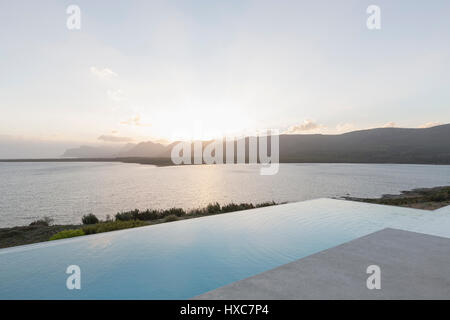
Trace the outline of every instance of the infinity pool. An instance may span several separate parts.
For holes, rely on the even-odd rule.
[[[450,238],[450,211],[447,207],[436,212],[368,204],[339,200],[319,199],[314,200],[206,217],[151,226],[0,250],[0,299],[186,299],[230,283],[256,274],[387,227],[426,233]],[[78,265],[81,270],[81,290],[67,290],[65,269],[70,265]]]

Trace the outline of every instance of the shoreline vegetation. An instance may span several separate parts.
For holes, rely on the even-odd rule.
[[[151,225],[201,217],[225,213],[264,207],[280,204],[273,201],[255,204],[249,203],[230,203],[222,206],[218,203],[210,203],[205,207],[192,209],[187,211],[181,208],[134,210],[118,212],[114,217],[107,215],[105,220],[100,220],[93,213],[83,216],[80,224],[60,225],[52,225],[53,221],[52,217],[44,217],[29,224],[29,226],[20,226],[8,228],[0,228],[0,248],[4,248],[22,245],[61,239],[106,232]]]
[[[4,248],[47,241],[74,237],[118,230],[164,223],[213,215],[281,204],[273,201],[256,204],[248,203],[232,203],[222,206],[218,203],[211,203],[205,207],[187,210],[181,208],[134,210],[118,212],[114,217],[108,216],[102,221],[93,214],[84,215],[80,224],[64,225],[52,225],[53,220],[49,217],[44,217],[33,222],[28,226],[22,226],[7,228],[0,228],[0,248]],[[433,210],[450,205],[450,185],[431,188],[422,188],[405,191],[398,195],[384,195],[379,198],[364,198],[346,197],[340,198],[346,200],[406,207],[428,210]]]
[[[392,195],[386,194],[379,198],[366,198],[346,197],[342,198],[346,200],[364,202],[376,204],[388,205],[406,207],[425,210],[435,210],[450,205],[450,186],[438,186],[440,187],[426,188],[419,188],[407,191],[403,191],[398,195]]]

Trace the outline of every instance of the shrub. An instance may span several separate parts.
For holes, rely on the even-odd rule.
[[[256,207],[252,204],[250,203],[243,203],[239,204],[231,203],[222,207],[222,212],[228,212],[239,211],[243,210],[252,209]]]
[[[164,221],[167,222],[171,222],[179,220],[177,219],[179,218],[175,215],[170,215],[166,217]]]
[[[271,202],[265,202],[257,204],[256,205],[255,207],[257,208],[271,206],[278,204],[274,201],[269,201]]]
[[[131,211],[121,212],[116,214],[115,218],[120,221],[141,220],[141,221],[156,220],[167,216],[172,214],[177,216],[181,216],[185,214],[185,210],[178,208],[170,208],[172,209],[160,210],[152,210],[148,209],[144,211],[140,211],[137,209]]]
[[[119,221],[109,222],[103,222],[93,225],[89,225],[82,228],[85,234],[93,234],[105,232],[118,230],[130,228],[138,227],[146,225],[146,223],[142,221],[137,220],[123,221],[117,220]]]
[[[159,215],[159,212],[156,210],[152,210],[146,209],[148,210],[139,213],[138,215],[138,219],[141,220],[145,221],[148,220],[154,220],[158,219]]]
[[[31,224],[30,222],[30,226],[50,226],[52,222],[53,224],[53,219],[49,217],[46,216],[41,219],[34,221]]]
[[[198,215],[202,216],[207,214],[206,209],[202,208],[194,208],[196,209],[192,209],[186,214],[194,216],[200,216]]]
[[[207,205],[206,210],[208,214],[216,214],[221,212],[221,208],[220,204],[216,202],[217,203],[211,203]]]
[[[231,203],[222,207],[218,202],[208,204],[205,208],[200,208],[192,209],[187,212],[183,208],[158,209],[159,210],[153,209],[154,210],[147,209],[144,211],[139,211],[138,209],[117,213],[115,216],[116,221],[130,221],[134,220],[151,221],[165,218],[171,215],[178,217],[182,217],[186,215],[197,216],[202,216],[249,209],[257,207],[263,207],[278,204],[273,201],[254,205],[251,203],[243,203],[239,204]]]
[[[59,232],[51,237],[50,240],[55,240],[80,236],[86,235],[85,234],[82,229],[70,229],[68,230],[64,230],[60,232]]]
[[[439,192],[439,193],[429,196],[429,200],[432,201],[438,202],[442,202],[450,199],[449,194],[445,192]]]
[[[82,223],[85,225],[95,224],[99,222],[99,220],[94,214],[90,213],[91,214],[85,215],[82,218]]]
[[[171,208],[167,210],[164,210],[162,215],[165,216],[176,215],[174,216],[180,217],[185,215],[187,213],[181,208]]]
[[[135,210],[124,212],[117,213],[115,216],[116,220],[122,221],[137,220],[139,216],[139,211],[140,210],[136,209]]]

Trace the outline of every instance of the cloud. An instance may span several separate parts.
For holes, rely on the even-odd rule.
[[[381,127],[384,128],[393,128],[397,126],[395,122],[389,122],[385,124]]]
[[[132,125],[136,126],[147,127],[151,126],[151,124],[142,123],[139,115],[138,115],[134,117],[125,121],[120,122],[121,125]]]
[[[443,125],[443,123],[439,122],[428,122],[426,123],[425,123],[419,126],[419,128],[429,128],[440,125]]]
[[[354,131],[358,129],[354,124],[348,123],[341,123],[336,126],[336,131],[340,133],[344,133]]]
[[[315,130],[321,128],[323,128],[323,126],[316,123],[316,122],[310,120],[306,120],[301,123],[300,124],[289,127],[290,128],[283,133],[291,134],[302,133],[306,131],[310,131]]]
[[[133,138],[127,137],[123,137],[111,135],[102,135],[97,139],[99,140],[107,142],[121,143],[130,142],[134,141]]]
[[[118,75],[110,69],[106,68],[101,69],[94,66],[90,68],[91,73],[97,77],[102,79],[106,79],[114,77],[117,77]]]

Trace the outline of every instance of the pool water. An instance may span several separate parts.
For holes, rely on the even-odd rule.
[[[329,199],[313,200],[175,222],[76,238],[0,250],[0,299],[187,299],[222,286],[388,227],[431,234],[450,238],[450,211],[447,207],[436,212]],[[81,290],[67,290],[65,269],[70,265],[78,265],[81,270]]]

